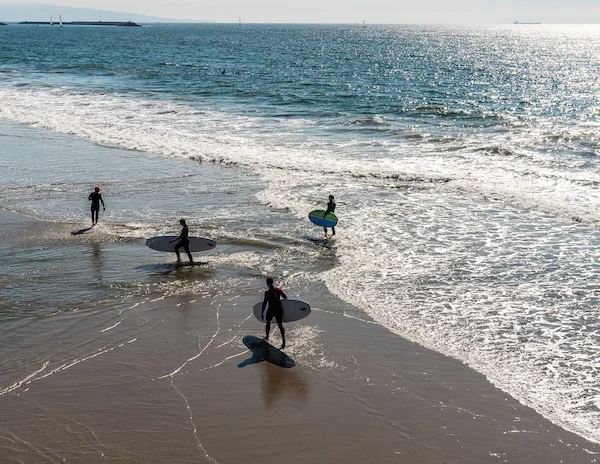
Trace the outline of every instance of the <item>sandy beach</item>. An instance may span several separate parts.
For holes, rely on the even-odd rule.
[[[141,28],[49,27],[11,24],[1,30],[0,64],[0,463],[349,463],[597,463],[600,458],[600,319],[600,132],[597,110],[600,106],[600,28],[587,25],[439,24],[367,24],[255,24],[241,12],[234,23],[153,23]],[[262,299],[268,276],[291,297],[311,303],[310,317],[287,325],[287,346],[282,352],[276,327],[270,345],[261,342],[265,327],[252,316],[252,306]],[[146,247],[148,238],[179,235],[184,218],[191,236],[216,240],[217,248],[195,256],[200,266],[178,266],[173,255]],[[311,210],[327,208],[329,195],[336,197],[337,235],[329,239],[308,217]],[[97,227],[91,228],[90,195],[98,185],[104,200]]]
[[[246,288],[230,288],[223,291],[202,290],[202,277],[210,266],[172,271],[171,278],[194,278],[200,283],[196,291],[129,298],[119,303],[56,313],[48,316],[4,321],[0,326],[0,407],[3,419],[0,428],[0,463],[198,463],[280,462],[461,463],[597,463],[600,447],[556,426],[501,391],[463,364],[418,346],[357,315],[357,311],[330,295],[323,285],[313,283],[310,296],[314,312],[301,322],[287,324],[289,347],[283,352],[260,344],[264,326],[251,316],[251,307],[260,297],[265,281],[257,275]],[[27,236],[30,243],[56,225],[2,212],[1,235]],[[306,289],[292,288],[289,296],[305,296]],[[280,343],[275,329],[272,345]],[[135,241],[123,247],[140,247]]]

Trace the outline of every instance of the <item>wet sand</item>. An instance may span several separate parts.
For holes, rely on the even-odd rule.
[[[264,280],[259,276],[246,287],[216,292],[209,289],[167,297],[158,294],[128,298],[119,303],[0,323],[0,463],[189,463],[208,462],[227,463],[252,462],[275,463],[346,462],[377,463],[594,463],[600,457],[600,447],[556,426],[491,385],[485,378],[461,363],[422,348],[359,316],[359,312],[332,297],[321,284],[312,285],[310,298],[291,289],[290,296],[310,299],[314,312],[303,321],[287,324],[288,348],[282,352],[259,343],[264,326],[251,316],[251,307],[260,297]],[[200,266],[183,270],[181,276],[201,280],[211,271]],[[4,234],[13,215],[4,212],[2,229]],[[271,342],[276,346],[280,343],[276,327]]]

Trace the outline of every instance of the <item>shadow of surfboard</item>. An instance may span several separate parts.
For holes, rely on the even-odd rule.
[[[258,363],[265,361],[284,368],[292,368],[297,364],[289,356],[266,341],[255,336],[246,335],[242,340],[243,344],[252,352],[252,356],[238,365],[239,369],[248,365]]]

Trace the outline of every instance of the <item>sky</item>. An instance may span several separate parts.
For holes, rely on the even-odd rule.
[[[485,23],[510,23],[514,21],[552,23],[600,23],[600,0],[506,0],[502,1],[480,0],[262,0],[152,0],[0,0],[0,4],[21,4],[34,3],[59,5],[134,13],[185,20],[204,20],[228,23],[237,22],[239,17],[245,23],[356,23],[364,21],[369,24]]]

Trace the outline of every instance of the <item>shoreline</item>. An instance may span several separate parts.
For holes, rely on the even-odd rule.
[[[284,352],[295,364],[289,369],[276,364],[283,355],[274,349],[271,363],[258,358],[243,345],[244,337],[261,337],[264,327],[251,316],[251,307],[260,296],[264,283],[262,277],[254,275],[243,288],[224,288],[168,296],[158,293],[127,298],[122,301],[49,316],[8,321],[0,324],[0,335],[5,342],[0,349],[0,407],[7,412],[5,425],[0,427],[0,450],[3,456],[28,462],[35,457],[76,462],[238,462],[253,456],[265,462],[313,462],[327,455],[327,462],[490,462],[596,462],[600,447],[551,423],[502,391],[461,362],[423,348],[360,316],[319,283],[311,285],[312,315],[299,323],[286,324],[289,348]],[[18,219],[17,213],[0,213],[1,228]],[[304,297],[309,289],[298,286],[286,290],[290,296]],[[35,232],[50,226],[42,221],[28,230]],[[202,279],[207,270],[197,269],[193,278]],[[277,345],[278,331],[275,327],[273,345]]]

